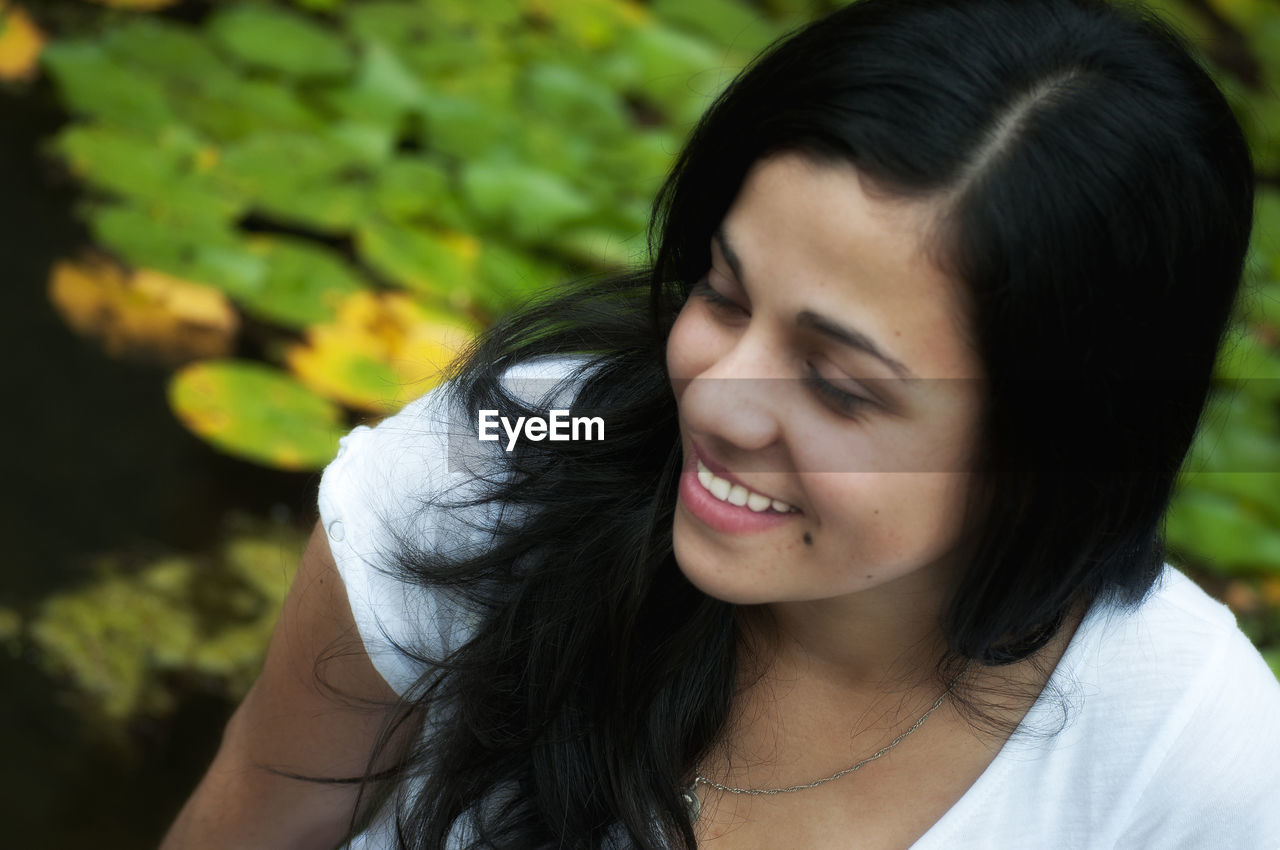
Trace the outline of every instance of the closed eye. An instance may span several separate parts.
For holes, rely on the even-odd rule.
[[[875,402],[858,395],[842,390],[825,378],[821,374],[812,364],[806,363],[805,381],[822,400],[842,415],[856,420],[870,408],[877,406]]]
[[[738,316],[749,315],[748,311],[726,296],[716,290],[709,282],[709,277],[704,276],[692,287],[690,296],[701,298],[714,308],[719,311]]]

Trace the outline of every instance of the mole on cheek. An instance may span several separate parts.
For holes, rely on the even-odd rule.
[[[813,545],[813,540],[811,535],[808,531],[803,534],[803,540],[806,545]]]

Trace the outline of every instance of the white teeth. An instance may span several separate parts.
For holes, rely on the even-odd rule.
[[[742,485],[733,483],[714,474],[699,460],[697,464],[697,477],[702,486],[718,499],[737,506],[746,506],[754,512],[763,512],[770,509],[780,513],[794,512],[794,508],[786,503],[749,490]]]
[[[727,501],[732,485],[727,480],[713,476],[712,480],[708,489],[718,500]]]

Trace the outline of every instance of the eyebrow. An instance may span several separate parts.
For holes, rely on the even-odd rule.
[[[831,340],[869,355],[881,361],[901,378],[914,378],[914,374],[905,364],[881,350],[866,334],[810,310],[804,310],[797,317],[797,325],[814,331]],[[731,269],[739,281],[745,282],[741,261],[728,239],[722,223],[713,233],[713,238]]]

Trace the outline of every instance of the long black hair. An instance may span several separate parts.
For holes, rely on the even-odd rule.
[[[414,789],[396,811],[400,846],[443,849],[451,840],[478,847],[696,846],[679,792],[726,723],[738,673],[740,638],[734,607],[701,594],[684,579],[671,555],[671,529],[681,450],[663,349],[675,314],[709,265],[710,240],[753,162],[780,150],[853,165],[867,184],[889,197],[942,201],[928,250],[965,294],[963,323],[985,367],[987,386],[964,573],[945,617],[946,656],[938,661],[940,683],[967,660],[990,667],[1029,658],[1056,634],[1072,606],[1101,599],[1132,606],[1149,591],[1165,560],[1161,519],[1205,404],[1216,352],[1227,328],[1250,232],[1254,175],[1246,144],[1225,100],[1179,36],[1140,7],[1089,0],[860,0],[806,27],[768,49],[728,87],[698,124],[654,205],[650,268],[603,280],[580,281],[496,324],[456,367],[448,388],[462,417],[486,407],[519,413],[531,403],[507,392],[499,378],[510,365],[547,355],[579,355],[584,365],[574,384],[576,410],[608,411],[609,438],[602,442],[524,442],[457,512],[485,517],[487,544],[446,555],[402,538],[396,566],[404,576],[478,613],[474,636],[446,658],[422,658],[426,672],[404,701],[429,717],[428,727],[393,778]]]

